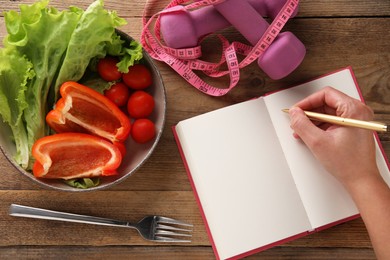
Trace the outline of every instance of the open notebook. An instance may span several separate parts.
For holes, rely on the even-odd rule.
[[[331,86],[357,99],[361,99],[360,92],[351,68],[346,68],[298,86],[197,116],[180,122],[174,127],[173,131],[201,210],[217,259],[240,258],[359,216],[358,211],[349,195],[339,182],[325,170],[301,141],[293,138],[288,114],[282,112],[282,108],[288,108],[306,96],[326,86]],[[386,182],[390,185],[390,174],[387,160],[377,140],[377,163]]]

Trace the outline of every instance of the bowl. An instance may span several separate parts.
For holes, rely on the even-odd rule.
[[[99,190],[106,189],[121,182],[136,172],[147,160],[151,155],[158,143],[162,134],[165,122],[166,106],[166,94],[164,85],[160,74],[151,57],[144,51],[142,63],[146,65],[152,73],[153,81],[152,85],[147,88],[147,92],[153,95],[155,102],[155,107],[152,115],[148,117],[155,123],[156,129],[156,135],[154,140],[141,144],[134,142],[130,136],[125,142],[126,154],[122,161],[121,165],[118,169],[118,175],[100,177],[100,182],[98,186],[85,189],[76,188],[68,185],[60,180],[56,180],[40,178],[36,178],[32,173],[25,170],[16,163],[13,158],[16,153],[15,145],[12,141],[12,133],[10,127],[0,119],[0,149],[12,165],[24,176],[44,188],[62,191],[79,192]],[[120,30],[116,30],[123,40],[128,42],[134,39]]]

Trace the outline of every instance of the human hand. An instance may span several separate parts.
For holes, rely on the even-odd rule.
[[[373,117],[373,112],[370,108],[360,101],[350,97],[343,93],[331,87],[326,87],[295,104],[290,110],[291,127],[294,131],[294,136],[301,139],[308,147],[319,161],[323,164],[326,169],[344,184],[347,188],[360,180],[367,180],[367,178],[378,178],[379,176],[376,164],[375,155],[375,144],[372,131],[349,127],[313,122],[304,114],[302,110],[307,110],[322,113],[351,118],[370,121]]]

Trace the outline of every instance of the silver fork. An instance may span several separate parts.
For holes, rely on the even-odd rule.
[[[91,216],[75,214],[49,210],[14,204],[10,205],[9,214],[12,216],[43,219],[82,223],[109,226],[124,227],[136,229],[143,238],[150,241],[165,242],[191,242],[192,225],[174,219],[161,216],[146,216],[136,224],[132,224],[128,222],[112,219]]]

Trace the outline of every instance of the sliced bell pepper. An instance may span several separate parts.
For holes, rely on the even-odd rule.
[[[32,155],[36,160],[33,166],[33,173],[35,177],[57,179],[64,179],[85,178],[89,177],[113,175],[117,174],[116,169],[120,166],[122,158],[121,153],[117,147],[105,139],[87,134],[77,133],[62,133],[43,137],[37,140],[32,147]]]
[[[130,119],[111,101],[103,95],[96,91],[88,87],[72,81],[68,81],[63,84],[60,89],[61,98],[57,102],[54,109],[49,112],[46,117],[47,124],[57,133],[70,132],[88,133],[102,137],[114,142],[126,140],[130,133],[131,127]]]

